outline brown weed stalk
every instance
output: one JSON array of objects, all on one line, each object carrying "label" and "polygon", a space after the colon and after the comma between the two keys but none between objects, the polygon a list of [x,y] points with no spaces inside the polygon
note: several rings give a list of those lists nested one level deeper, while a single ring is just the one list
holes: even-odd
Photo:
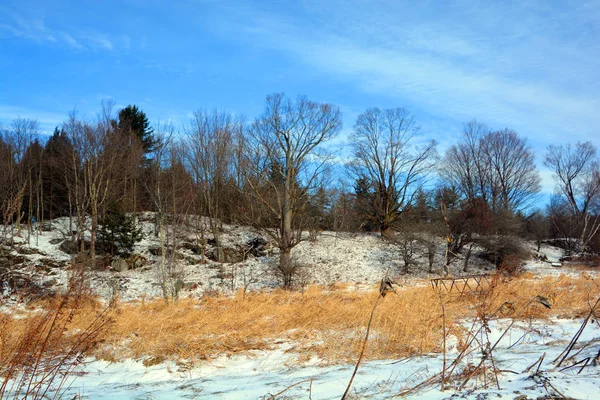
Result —
[{"label": "brown weed stalk", "polygon": [[[71,281],[67,292],[49,302],[43,311],[24,320],[18,319],[14,316],[5,314],[0,317],[3,330],[0,341],[0,398],[28,399],[53,398],[59,397],[68,378],[73,370],[96,345],[107,328],[110,320],[108,307],[93,316],[90,322],[74,332],[69,329],[81,310],[83,303],[90,301],[85,289],[83,272],[79,272]],[[14,334],[9,336],[9,330]]]}]

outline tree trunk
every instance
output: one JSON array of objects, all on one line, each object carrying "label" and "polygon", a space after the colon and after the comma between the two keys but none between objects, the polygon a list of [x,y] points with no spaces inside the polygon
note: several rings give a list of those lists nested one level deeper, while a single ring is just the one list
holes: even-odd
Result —
[{"label": "tree trunk", "polygon": [[292,238],[292,220],[293,214],[290,208],[286,206],[290,203],[286,197],[286,205],[284,205],[284,210],[281,231],[280,254],[279,267],[283,275],[284,283],[284,288],[289,289],[291,286],[293,278],[293,268],[291,260]]},{"label": "tree trunk", "polygon": [[212,217],[209,217],[209,221],[210,229],[212,230],[213,236],[215,243],[216,256],[219,263],[224,263],[224,252],[221,241],[221,237],[219,232],[219,228],[216,219]]},{"label": "tree trunk", "polygon": [[161,255],[161,261],[160,265],[161,271],[161,281],[160,283],[163,294],[164,300],[168,303],[169,299],[168,280],[166,266],[166,252],[165,241],[164,222],[162,219],[162,213],[161,216],[161,220],[159,230],[160,243]]},{"label": "tree trunk", "polygon": [[463,267],[463,272],[468,272],[468,267],[472,251],[472,244],[470,244],[468,248],[467,252],[465,256]]},{"label": "tree trunk", "polygon": [[93,264],[95,262],[96,248],[96,235],[98,220],[98,212],[96,206],[92,211],[92,216],[91,235],[90,252],[90,256]]},{"label": "tree trunk", "polygon": [[291,248],[280,248],[279,267],[283,277],[283,285],[285,289],[290,289],[292,284],[293,278],[293,268],[291,258]]},{"label": "tree trunk", "polygon": [[435,249],[436,251],[435,244],[428,244],[428,257],[429,273],[433,273],[433,268],[435,260]]},{"label": "tree trunk", "polygon": [[381,236],[386,239],[392,239],[394,235],[394,232],[392,228],[388,223],[385,222],[381,224]]},{"label": "tree trunk", "polygon": [[202,265],[206,264],[205,256],[206,252],[207,243],[205,231],[205,224],[203,220],[203,225],[201,229],[201,263]]}]

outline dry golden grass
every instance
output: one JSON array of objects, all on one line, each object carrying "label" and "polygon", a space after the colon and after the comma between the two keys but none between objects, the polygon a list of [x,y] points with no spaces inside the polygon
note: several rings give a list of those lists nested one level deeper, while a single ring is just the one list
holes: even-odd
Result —
[{"label": "dry golden grass", "polygon": [[[331,363],[354,359],[360,350],[369,315],[378,295],[377,289],[367,292],[353,290],[352,286],[341,285],[327,288],[311,286],[304,293],[281,291],[252,293],[233,297],[217,296],[198,299],[184,299],[168,304],[161,300],[131,302],[117,305],[112,315],[113,323],[102,338],[104,342],[97,350],[97,356],[110,360],[149,357],[159,361],[166,358],[205,359],[216,356],[272,347],[282,342],[294,343],[294,349],[307,357],[315,355]],[[589,311],[588,300],[600,297],[600,286],[593,278],[584,275],[576,278],[564,276],[539,279],[528,276],[512,279],[499,279],[485,296],[444,295],[447,325],[452,333],[461,336],[461,330],[457,322],[483,312],[490,315],[507,301],[511,303],[516,315],[532,298],[539,294],[550,298],[553,302],[552,310],[537,304],[530,305],[520,318],[577,317]],[[442,339],[441,330],[442,323],[439,294],[428,285],[401,287],[396,294],[390,294],[381,300],[375,313],[366,358],[393,358],[440,351]],[[70,325],[71,329],[86,327],[102,310],[102,305],[90,300],[84,304]],[[3,320],[5,341],[16,335],[27,322],[27,318]]]},{"label": "dry golden grass", "polygon": [[[12,313],[0,313],[0,398],[44,398],[54,383],[59,392],[71,370],[91,351],[96,349],[98,336],[105,330],[110,322],[110,318],[107,312],[95,312],[94,318],[90,319],[90,309],[99,307],[99,302],[87,295],[83,289],[81,275],[78,281],[73,279],[67,292],[63,296],[44,302],[43,306],[22,318]],[[87,311],[86,316],[82,318],[80,314]]]}]

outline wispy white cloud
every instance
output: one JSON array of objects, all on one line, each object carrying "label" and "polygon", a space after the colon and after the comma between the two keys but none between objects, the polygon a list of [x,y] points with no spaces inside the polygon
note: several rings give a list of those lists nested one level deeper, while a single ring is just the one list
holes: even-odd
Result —
[{"label": "wispy white cloud", "polygon": [[539,169],[541,180],[541,193],[548,195],[554,194],[556,186],[554,174],[552,171],[543,167]]},{"label": "wispy white cloud", "polygon": [[[33,41],[39,43],[50,43],[56,45],[63,45],[76,50],[98,50],[113,51],[116,47],[114,44],[115,40],[108,35],[92,31],[80,32],[68,32],[47,26],[43,18],[37,17],[27,17],[13,12],[9,12],[6,19],[0,23],[0,36],[1,34]],[[122,41],[124,48],[128,48],[130,44],[130,38],[124,37]]]},{"label": "wispy white cloud", "polygon": [[230,39],[280,52],[294,58],[298,64],[314,68],[357,87],[364,92],[396,98],[400,105],[424,109],[431,113],[461,121],[475,117],[497,127],[510,126],[531,138],[534,143],[557,141],[595,139],[595,131],[600,124],[597,73],[600,68],[600,37],[596,28],[600,22],[597,3],[585,3],[578,7],[562,7],[559,11],[543,1],[525,4],[492,2],[481,5],[465,0],[445,9],[437,9],[438,2],[426,3],[412,8],[398,8],[401,2],[377,6],[353,1],[304,3],[304,8],[294,13],[259,9],[237,4],[228,6],[214,22],[213,29],[219,34]]},{"label": "wispy white cloud", "polygon": [[6,126],[10,125],[11,121],[20,118],[36,119],[40,124],[41,133],[51,134],[56,126],[60,126],[67,116],[65,115],[57,113],[30,109],[26,108],[0,104],[0,122]]},{"label": "wispy white cloud", "polygon": [[62,38],[67,45],[73,48],[78,49],[82,49],[85,47],[77,41],[77,40],[67,33],[63,32],[62,34],[61,32]]},{"label": "wispy white cloud", "polygon": [[88,40],[93,48],[99,49],[103,49],[111,51],[115,48],[111,40],[109,40],[106,36],[97,34],[95,35],[88,35]]}]

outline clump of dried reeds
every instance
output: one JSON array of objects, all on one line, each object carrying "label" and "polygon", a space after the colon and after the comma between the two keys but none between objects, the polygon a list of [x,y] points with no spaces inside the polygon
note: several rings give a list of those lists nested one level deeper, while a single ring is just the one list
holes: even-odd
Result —
[{"label": "clump of dried reeds", "polygon": [[[530,276],[525,278],[513,279],[497,276],[493,279],[486,291],[465,296],[470,301],[474,315],[468,317],[472,322],[471,327],[465,331],[459,346],[459,353],[447,367],[445,362],[441,372],[418,384],[402,391],[399,395],[406,395],[424,387],[441,382],[442,391],[447,383],[461,390],[473,379],[478,380],[484,389],[491,385],[499,389],[498,371],[494,358],[495,350],[502,339],[512,328],[516,321],[526,319],[543,318],[554,316],[573,318],[588,310],[588,319],[590,314],[588,300],[600,294],[600,287],[593,277],[584,275],[579,277],[571,277],[563,276],[534,279]],[[509,322],[495,341],[490,340],[490,322],[500,318],[508,318]],[[465,362],[468,357],[472,358],[475,362]],[[542,357],[537,367],[541,367]]]},{"label": "clump of dried reeds", "polygon": [[[92,305],[97,307],[98,303],[90,297],[85,284],[85,277],[81,270],[72,277],[67,293],[46,300],[41,312],[33,312],[25,318],[18,318],[14,315],[0,313],[0,398],[36,398],[59,397],[70,373],[96,345],[107,328],[110,320],[108,307],[103,309],[82,319],[80,313],[84,310],[89,310]],[[83,322],[75,332],[69,328],[79,322]]]},{"label": "clump of dried reeds", "polygon": [[[184,299],[168,304],[162,301],[141,301],[119,304],[114,311],[112,325],[99,336],[106,345],[96,349],[96,356],[110,360],[151,357],[155,359],[182,358],[195,360],[259,349],[268,349],[283,341],[294,343],[294,349],[304,355],[307,361],[313,354],[328,363],[353,361],[361,351],[370,314],[379,292],[376,287],[367,292],[335,287],[327,288],[311,286],[302,293],[279,290],[271,292],[256,292],[230,297],[216,295],[195,299]],[[372,320],[368,346],[364,354],[364,359],[397,358],[442,351],[443,343],[442,331],[443,319],[440,310],[440,294],[426,285],[400,287],[397,294],[380,300]],[[585,300],[600,293],[597,283],[592,278],[563,276],[555,278],[533,279],[529,277],[512,279],[498,278],[492,294],[485,298],[485,309],[488,315],[509,301],[515,310],[521,310],[531,299],[533,292],[553,299],[553,308],[529,307],[521,315],[504,315],[519,319],[575,316],[588,314],[589,308]],[[467,339],[467,333],[460,322],[482,313],[479,295],[466,295],[458,297],[444,295],[446,334],[456,336],[463,345]],[[80,303],[79,310],[68,324],[68,329],[85,329],[99,312],[98,305],[89,301]]]}]

